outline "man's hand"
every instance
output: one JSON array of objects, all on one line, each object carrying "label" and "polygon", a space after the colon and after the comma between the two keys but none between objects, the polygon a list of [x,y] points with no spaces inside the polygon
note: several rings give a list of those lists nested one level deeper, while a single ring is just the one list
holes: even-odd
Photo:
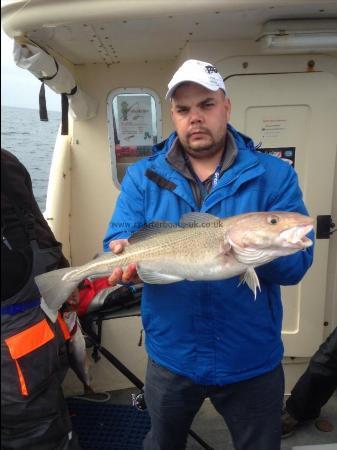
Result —
[{"label": "man's hand", "polygon": [[[124,283],[134,283],[136,284],[141,282],[140,278],[138,277],[135,263],[130,263],[124,271],[119,267],[115,268],[108,280],[109,284],[113,286],[117,284],[121,281]],[[110,242],[109,246],[112,252],[116,254],[121,253],[128,244],[128,239],[121,239],[119,240],[115,240]]]}]

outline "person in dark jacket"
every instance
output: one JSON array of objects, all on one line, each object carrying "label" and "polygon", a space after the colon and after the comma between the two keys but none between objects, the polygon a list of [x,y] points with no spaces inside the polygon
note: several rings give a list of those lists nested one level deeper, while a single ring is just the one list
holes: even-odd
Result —
[{"label": "person in dark jacket", "polygon": [[[189,426],[207,396],[228,424],[236,450],[278,450],[280,446],[281,428],[280,424],[284,387],[282,365],[283,347],[281,338],[282,312],[280,285],[291,285],[300,282],[312,262],[313,253],[313,248],[279,259],[256,269],[262,288],[255,300],[247,285],[239,285],[239,277],[215,281],[185,281],[169,284],[144,284],[141,306],[146,339],[146,348],[149,358],[145,384],[145,399],[151,419],[151,429],[144,442],[144,450],[180,450],[185,448]],[[128,237],[143,225],[156,221],[168,221],[178,224],[182,215],[192,212],[208,213],[221,218],[254,211],[294,211],[307,214],[295,171],[290,165],[273,156],[257,152],[251,139],[235,130],[229,123],[231,106],[222,78],[214,66],[207,62],[188,60],[178,69],[168,86],[167,98],[171,100],[171,115],[176,130],[165,142],[154,146],[152,155],[129,167],[122,183],[121,192],[104,239],[104,249],[119,253],[128,242]],[[110,278],[111,283],[136,281],[136,264],[130,264],[124,271],[116,268]]]},{"label": "person in dark jacket", "polygon": [[66,343],[70,335],[60,313],[55,323],[48,319],[40,306],[40,295],[34,280],[36,275],[69,265],[62,253],[60,244],[55,238],[40,210],[33,195],[31,179],[29,173],[16,157],[6,150],[1,149],[1,231],[2,235],[1,252],[1,429],[1,448],[8,450],[74,450],[79,448],[76,437],[72,435],[72,427],[61,385],[68,366]]},{"label": "person in dark jacket", "polygon": [[302,423],[318,418],[321,412],[321,408],[325,405],[337,389],[337,328],[335,328],[325,341],[311,358],[307,369],[299,379],[292,390],[289,398],[287,399],[285,408],[282,417],[282,438],[291,436]]}]

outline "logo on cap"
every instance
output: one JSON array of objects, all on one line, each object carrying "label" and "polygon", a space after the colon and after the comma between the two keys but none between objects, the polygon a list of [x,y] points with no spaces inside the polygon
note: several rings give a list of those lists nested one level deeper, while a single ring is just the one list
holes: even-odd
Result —
[{"label": "logo on cap", "polygon": [[218,69],[217,71],[216,67],[210,65],[206,65],[208,66],[205,66],[205,69],[208,74],[214,73],[218,73]]}]

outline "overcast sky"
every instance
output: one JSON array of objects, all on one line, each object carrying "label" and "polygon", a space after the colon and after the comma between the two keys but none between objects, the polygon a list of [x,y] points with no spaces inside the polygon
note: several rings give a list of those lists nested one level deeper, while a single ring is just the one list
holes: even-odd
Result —
[{"label": "overcast sky", "polygon": [[[13,40],[8,37],[1,28],[1,105],[38,109],[39,105],[39,92],[41,84],[39,80],[32,75],[29,71],[20,68],[16,66],[12,55],[13,45]],[[46,93],[47,109],[51,111],[60,111],[61,98],[47,87],[46,88]]]}]

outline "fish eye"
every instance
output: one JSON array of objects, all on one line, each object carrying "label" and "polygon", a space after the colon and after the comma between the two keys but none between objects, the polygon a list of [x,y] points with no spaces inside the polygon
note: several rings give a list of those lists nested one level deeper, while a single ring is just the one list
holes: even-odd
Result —
[{"label": "fish eye", "polygon": [[271,215],[273,216],[269,216],[267,219],[267,221],[268,223],[273,225],[278,223],[279,221],[279,217],[275,215]]}]

